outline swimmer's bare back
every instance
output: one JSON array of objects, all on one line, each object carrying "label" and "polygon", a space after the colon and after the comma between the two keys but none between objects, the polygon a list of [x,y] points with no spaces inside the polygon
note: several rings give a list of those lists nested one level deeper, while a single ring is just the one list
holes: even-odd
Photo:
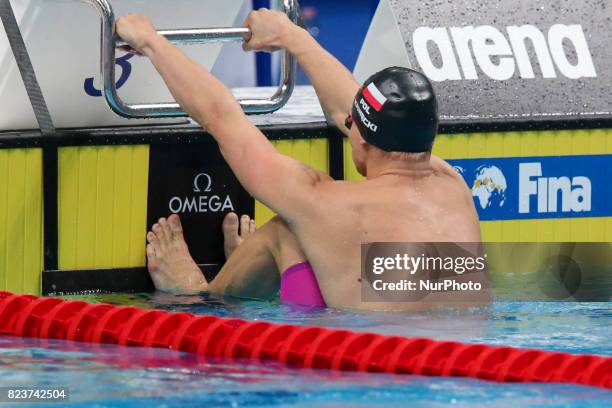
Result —
[{"label": "swimmer's bare back", "polygon": [[392,303],[388,304],[361,302],[361,244],[365,242],[480,242],[481,238],[478,219],[471,193],[463,179],[450,165],[433,155],[429,165],[412,173],[408,170],[403,174],[381,175],[362,182],[339,182],[328,179],[318,183],[311,201],[314,208],[309,217],[294,222],[292,228],[298,239],[307,258],[313,267],[320,287],[328,306],[358,307],[368,309],[413,309],[418,306],[414,303]]}]

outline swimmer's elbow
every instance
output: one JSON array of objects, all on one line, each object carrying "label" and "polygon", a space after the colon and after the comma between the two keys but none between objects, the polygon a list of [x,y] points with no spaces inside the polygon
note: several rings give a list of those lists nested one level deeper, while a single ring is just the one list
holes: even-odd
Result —
[{"label": "swimmer's elbow", "polygon": [[341,111],[337,111],[336,113],[329,114],[334,122],[334,124],[340,132],[342,132],[344,135],[349,136],[350,130],[346,127],[344,123],[347,117],[346,113]]},{"label": "swimmer's elbow", "polygon": [[230,92],[227,96],[209,99],[199,96],[195,102],[191,105],[194,108],[186,111],[190,116],[206,130],[214,136],[219,133],[223,132],[224,129],[232,126],[233,121],[238,117],[244,117],[244,114],[238,102],[234,99]]},{"label": "swimmer's elbow", "polygon": [[322,173],[296,160],[280,154],[267,158],[266,166],[260,166],[249,174],[249,184],[251,194],[284,216],[290,216],[292,212],[308,204],[316,195],[317,186],[323,181],[324,177]]}]

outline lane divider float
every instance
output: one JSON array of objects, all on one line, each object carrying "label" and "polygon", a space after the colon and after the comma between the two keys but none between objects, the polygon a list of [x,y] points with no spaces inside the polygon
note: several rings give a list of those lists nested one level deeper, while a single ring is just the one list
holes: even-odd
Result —
[{"label": "lane divider float", "polygon": [[434,340],[425,338],[408,338],[367,333],[357,333],[345,330],[248,321],[210,316],[141,309],[130,306],[116,306],[0,292],[0,335],[44,338],[95,343],[108,343],[128,346],[165,348],[208,356],[262,360],[274,360],[296,367],[321,369],[435,376],[469,377],[500,382],[560,382],[612,388],[612,357],[573,354],[538,350]]}]

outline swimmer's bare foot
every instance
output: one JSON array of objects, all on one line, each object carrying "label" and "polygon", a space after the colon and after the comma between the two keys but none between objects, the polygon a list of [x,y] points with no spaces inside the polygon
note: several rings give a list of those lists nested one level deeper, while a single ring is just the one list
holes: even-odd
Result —
[{"label": "swimmer's bare foot", "polygon": [[223,222],[224,248],[226,259],[228,259],[235,249],[256,230],[255,223],[248,215],[243,215],[239,221],[237,214],[232,212],[227,214]]},{"label": "swimmer's bare foot", "polygon": [[179,217],[175,214],[166,219],[162,217],[147,235],[147,248],[148,270],[157,289],[167,291],[183,291],[196,292],[206,290],[207,283],[201,271],[192,258],[184,239],[182,227]]}]

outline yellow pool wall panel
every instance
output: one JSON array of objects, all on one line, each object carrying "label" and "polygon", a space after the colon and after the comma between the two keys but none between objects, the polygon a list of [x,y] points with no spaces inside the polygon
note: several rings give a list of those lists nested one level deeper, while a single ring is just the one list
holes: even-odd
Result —
[{"label": "yellow pool wall panel", "polygon": [[[279,152],[311,166],[329,175],[329,143],[327,139],[297,139],[295,140],[284,140],[274,141],[273,144]],[[255,218],[257,226],[260,227],[276,215],[272,210],[258,201],[255,202]]]},{"label": "yellow pool wall panel", "polygon": [[[148,184],[149,145],[131,146],[91,146],[59,148],[58,163],[59,268],[67,270],[119,268],[144,266]],[[0,289],[21,293],[40,293],[43,264],[43,211],[42,148],[11,148],[0,150]],[[504,132],[439,135],[434,152],[446,159],[612,154],[612,131],[607,129],[571,131]],[[590,242],[612,242],[612,217],[485,221],[481,223],[484,240],[491,242],[560,242],[567,241]],[[329,143],[325,138],[274,141],[279,151],[329,174]],[[344,152],[345,178],[349,180],[362,180],[352,163],[350,147],[346,140]],[[255,211],[257,224],[261,226],[275,214],[257,201]]]},{"label": "yellow pool wall panel", "polygon": [[25,148],[23,149],[0,149],[0,290],[20,293],[39,294],[41,289],[41,274],[43,267],[43,217],[42,148]]},{"label": "yellow pool wall panel", "polygon": [[60,148],[58,156],[59,166],[58,214],[59,220],[59,269],[69,270],[82,269],[100,269],[145,266],[145,246],[148,182],[149,145],[135,146],[93,146]]},{"label": "yellow pool wall panel", "polygon": [[[438,135],[433,153],[445,159],[462,159],[549,156],[593,155],[604,154],[612,154],[612,129],[593,129],[588,130],[535,131],[525,132],[499,132],[468,134],[458,134]],[[538,219],[516,220],[482,221],[481,228],[484,240],[490,242],[612,242],[612,217]],[[352,161],[350,144],[345,140],[344,158],[345,178],[351,181],[358,181],[364,178],[358,174]]]}]

